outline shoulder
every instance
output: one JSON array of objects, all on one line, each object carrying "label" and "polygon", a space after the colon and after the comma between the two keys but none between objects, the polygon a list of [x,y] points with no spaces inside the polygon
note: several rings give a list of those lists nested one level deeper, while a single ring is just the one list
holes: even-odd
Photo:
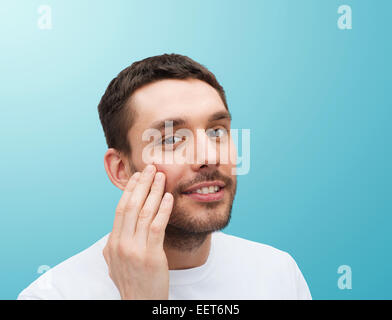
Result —
[{"label": "shoulder", "polygon": [[[241,274],[248,274],[255,283],[261,283],[275,289],[279,286],[289,293],[286,298],[293,299],[312,299],[305,280],[295,260],[288,252],[281,250],[269,245],[231,235],[221,232],[215,232],[214,236],[217,254],[222,259],[227,260],[223,263],[229,264]],[[279,297],[286,296],[279,293]]]},{"label": "shoulder", "polygon": [[69,258],[57,265],[47,271],[32,283],[18,295],[18,300],[25,299],[78,299],[93,298],[89,296],[92,292],[96,292],[100,293],[106,289],[110,289],[113,285],[108,275],[107,266],[104,260],[102,251],[107,241],[109,234],[107,234],[88,248]]},{"label": "shoulder", "polygon": [[233,252],[235,251],[236,254],[242,256],[246,256],[250,258],[258,259],[262,258],[265,262],[267,260],[271,261],[280,260],[288,262],[291,262],[292,257],[286,252],[269,245],[254,241],[246,239],[236,236],[220,232],[213,233],[216,240],[216,244],[219,249],[228,248]]}]

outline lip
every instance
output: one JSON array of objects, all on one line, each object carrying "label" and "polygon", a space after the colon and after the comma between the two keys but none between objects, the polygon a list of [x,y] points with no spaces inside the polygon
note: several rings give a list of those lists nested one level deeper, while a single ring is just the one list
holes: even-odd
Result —
[{"label": "lip", "polygon": [[217,192],[209,194],[204,194],[194,193],[184,194],[184,195],[189,197],[194,200],[202,202],[208,202],[219,201],[223,199],[225,190],[224,187]]},{"label": "lip", "polygon": [[[220,187],[220,188],[224,188],[225,187],[225,183],[221,181],[217,180],[214,181],[206,182],[205,182],[194,185],[191,187],[185,190],[183,193],[187,193],[195,191],[198,189],[205,187],[214,186],[216,185]],[[221,189],[220,191],[216,193],[218,193],[222,191]]]}]

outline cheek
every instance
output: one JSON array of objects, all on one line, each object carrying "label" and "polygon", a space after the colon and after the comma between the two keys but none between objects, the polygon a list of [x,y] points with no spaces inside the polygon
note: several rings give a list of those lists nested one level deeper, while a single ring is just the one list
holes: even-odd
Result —
[{"label": "cheek", "polygon": [[182,173],[182,166],[177,165],[173,165],[157,164],[154,163],[157,169],[157,171],[162,172],[165,174],[166,180],[165,187],[165,191],[171,192],[175,188],[179,181],[181,181]]},{"label": "cheek", "polygon": [[235,167],[237,162],[237,150],[233,140],[231,138],[230,140],[230,158],[229,156],[230,161],[230,165]]},{"label": "cheek", "polygon": [[230,141],[228,153],[228,161],[224,164],[222,164],[222,168],[223,168],[227,175],[231,176],[235,176],[236,174],[237,153],[237,150],[235,145],[233,139],[230,139]]}]

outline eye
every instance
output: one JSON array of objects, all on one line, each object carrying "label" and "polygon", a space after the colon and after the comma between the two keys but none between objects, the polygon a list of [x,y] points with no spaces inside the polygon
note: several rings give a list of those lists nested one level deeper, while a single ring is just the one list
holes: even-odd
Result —
[{"label": "eye", "polygon": [[216,128],[218,129],[208,129],[206,133],[207,133],[208,136],[215,138],[220,138],[227,134],[227,131],[225,129],[221,128]]},{"label": "eye", "polygon": [[[176,143],[177,142],[183,141],[182,140],[182,138],[177,136],[171,136],[169,137],[168,137],[164,139],[163,139],[161,143],[164,145],[171,145]],[[177,137],[178,141],[175,141]]]}]

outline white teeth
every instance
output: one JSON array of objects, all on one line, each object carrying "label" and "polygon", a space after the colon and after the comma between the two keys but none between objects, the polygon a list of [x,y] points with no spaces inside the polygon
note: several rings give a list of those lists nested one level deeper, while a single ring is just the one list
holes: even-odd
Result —
[{"label": "white teeth", "polygon": [[218,187],[220,186],[208,186],[210,187],[205,187],[198,189],[193,192],[195,192],[199,194],[206,194],[218,192],[220,188]]}]

